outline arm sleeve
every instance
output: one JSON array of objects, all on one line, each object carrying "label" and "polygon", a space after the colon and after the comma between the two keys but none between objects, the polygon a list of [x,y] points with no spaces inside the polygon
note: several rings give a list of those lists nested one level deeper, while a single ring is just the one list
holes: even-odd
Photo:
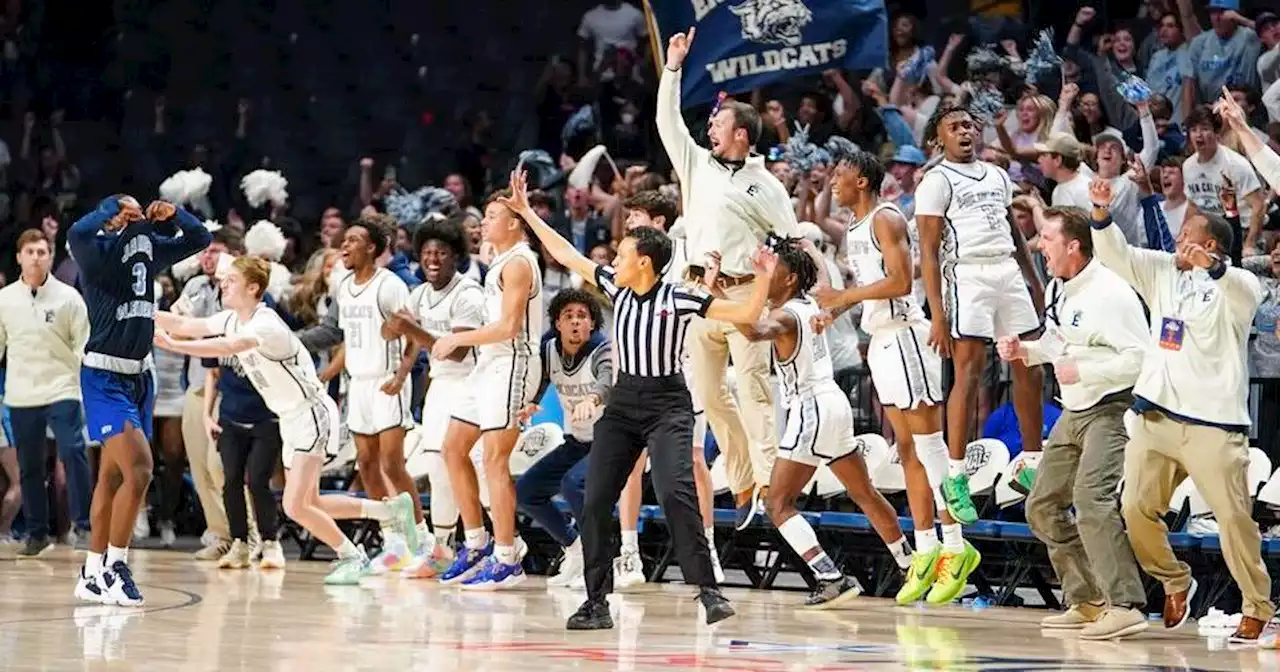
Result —
[{"label": "arm sleeve", "polygon": [[611,301],[616,303],[617,295],[621,292],[615,283],[616,271],[610,266],[605,266],[597,265],[595,275],[596,284],[600,289]]},{"label": "arm sleeve", "polygon": [[1108,312],[1107,327],[1104,337],[1105,344],[1115,351],[1109,357],[1096,361],[1082,361],[1077,364],[1081,380],[1099,380],[1120,383],[1137,380],[1150,337],[1141,304],[1131,290],[1117,288],[1115,309]]},{"label": "arm sleeve", "polygon": [[656,123],[661,141],[681,184],[682,190],[693,189],[692,180],[695,165],[703,151],[694,140],[681,114],[680,95],[681,73],[664,68],[661,75],[656,105]]},{"label": "arm sleeve", "polygon": [[951,195],[951,188],[945,177],[936,172],[931,170],[923,178],[917,188],[915,196],[915,216],[945,216]]},{"label": "arm sleeve", "polygon": [[714,300],[710,293],[700,287],[688,286],[674,287],[673,297],[677,314],[695,314],[700,317],[705,317],[706,312]]},{"label": "arm sleeve", "polygon": [[[1273,191],[1280,190],[1280,155],[1264,144],[1259,151],[1249,157],[1252,164],[1266,181]],[[1272,89],[1276,90],[1278,98],[1276,103],[1280,104],[1280,85],[1273,85]]]},{"label": "arm sleeve", "polygon": [[[1255,275],[1239,268],[1225,267],[1225,272],[1218,277],[1219,285],[1226,296],[1228,309],[1233,319],[1243,321],[1252,320],[1262,299],[1263,293],[1261,283]],[[1216,275],[1211,271],[1210,276]]]},{"label": "arm sleeve", "polygon": [[175,263],[193,255],[207,247],[212,241],[212,234],[197,217],[181,207],[177,207],[174,217],[179,230],[179,236],[153,236],[156,262],[160,268],[167,269]]},{"label": "arm sleeve", "polygon": [[69,226],[67,238],[74,258],[85,274],[90,274],[99,264],[100,252],[98,242],[98,235],[104,225],[119,212],[119,204],[117,198],[109,198],[104,200],[94,209]]},{"label": "arm sleeve", "polygon": [[599,397],[603,404],[607,404],[614,381],[612,344],[606,341],[592,353],[591,369],[596,382],[593,390]]},{"label": "arm sleeve", "polygon": [[765,212],[766,216],[765,229],[781,236],[797,237],[799,233],[799,226],[790,197],[782,183],[770,174],[769,181],[765,186]]},{"label": "arm sleeve", "polygon": [[327,350],[343,342],[343,333],[338,325],[338,305],[335,301],[321,323],[296,333],[298,337],[309,352],[315,352]]},{"label": "arm sleeve", "polygon": [[1159,194],[1153,194],[1141,200],[1141,202],[1148,249],[1159,250],[1166,252],[1174,252],[1175,246],[1161,204],[1165,198]]},{"label": "arm sleeve", "polygon": [[485,319],[485,312],[483,292],[479,287],[471,287],[462,291],[455,302],[451,314],[451,323],[455,331],[459,328],[477,329],[484,325]]},{"label": "arm sleeve", "polygon": [[1129,245],[1122,231],[1109,218],[1103,222],[1091,222],[1095,255],[1104,266],[1115,272],[1131,286],[1151,305],[1155,294],[1156,283],[1163,268],[1172,267],[1173,259],[1172,254],[1160,251],[1136,249]]},{"label": "arm sleeve", "polygon": [[1142,113],[1139,120],[1142,136],[1143,147],[1140,152],[1139,157],[1145,167],[1149,169],[1154,165],[1158,156],[1160,145],[1159,135],[1152,115],[1149,109]]}]

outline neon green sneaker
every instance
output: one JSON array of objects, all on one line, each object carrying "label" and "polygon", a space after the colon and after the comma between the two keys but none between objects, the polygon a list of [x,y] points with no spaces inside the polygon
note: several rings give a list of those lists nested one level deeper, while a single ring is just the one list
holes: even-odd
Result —
[{"label": "neon green sneaker", "polygon": [[966,539],[963,552],[958,554],[942,553],[937,564],[937,578],[926,599],[929,604],[947,604],[957,598],[967,585],[967,579],[982,561],[980,554]]},{"label": "neon green sneaker", "polygon": [[414,504],[412,496],[407,493],[401,493],[385,501],[393,513],[392,525],[403,537],[410,554],[419,551],[419,538],[414,513]]},{"label": "neon green sneaker", "polygon": [[971,524],[977,521],[978,517],[976,509],[973,504],[969,489],[969,476],[963,473],[956,476],[949,476],[944,479],[941,489],[948,512],[957,522],[963,525]]},{"label": "neon green sneaker", "polygon": [[369,574],[370,570],[369,560],[363,554],[334,561],[332,570],[324,579],[324,585],[358,585],[361,578]]},{"label": "neon green sneaker", "polygon": [[938,576],[938,563],[940,555],[940,547],[936,547],[932,552],[926,553],[916,552],[907,571],[904,584],[895,597],[898,605],[906,605],[917,601],[928,592]]}]

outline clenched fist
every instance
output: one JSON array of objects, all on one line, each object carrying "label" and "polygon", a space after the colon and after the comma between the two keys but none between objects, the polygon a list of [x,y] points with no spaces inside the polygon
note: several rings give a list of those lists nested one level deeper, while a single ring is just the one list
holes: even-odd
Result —
[{"label": "clenched fist", "polygon": [[160,200],[156,200],[149,204],[146,210],[146,218],[153,222],[166,221],[175,215],[177,210],[176,206],[170,203]]}]

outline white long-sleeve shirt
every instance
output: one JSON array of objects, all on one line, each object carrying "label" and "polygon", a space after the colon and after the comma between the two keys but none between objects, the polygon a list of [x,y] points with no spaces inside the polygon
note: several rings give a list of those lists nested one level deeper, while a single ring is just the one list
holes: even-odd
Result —
[{"label": "white long-sleeve shirt", "polygon": [[656,120],[660,138],[680,181],[687,241],[687,252],[690,263],[700,265],[708,252],[717,251],[721,254],[721,273],[730,276],[748,275],[753,272],[749,257],[770,232],[785,236],[798,236],[798,226],[790,197],[782,183],[769,172],[761,156],[748,156],[740,167],[721,162],[693,139],[681,115],[679,94],[681,74],[664,69],[658,92]]},{"label": "white long-sleeve shirt", "polygon": [[90,329],[86,304],[78,292],[50,274],[43,284],[33,288],[21,280],[0,289],[0,350],[7,351],[7,372],[4,402],[8,406],[21,408],[47,405],[59,401],[81,399],[80,369]]},{"label": "white long-sleeve shirt", "polygon": [[1223,266],[1216,278],[1204,269],[1178,270],[1172,254],[1160,251],[1137,249],[1128,245],[1117,227],[1110,224],[1100,228],[1095,224],[1092,234],[1096,258],[1130,284],[1146,302],[1151,315],[1148,349],[1133,394],[1178,416],[1203,423],[1240,428],[1249,427],[1250,419],[1247,403],[1248,375],[1246,348],[1254,315],[1263,295],[1258,278],[1242,269]]},{"label": "white long-sleeve shirt", "polygon": [[1137,295],[1125,280],[1096,260],[1092,260],[1075,276],[1068,280],[1053,278],[1046,289],[1046,331],[1040,340],[1024,342],[1028,364],[1034,365],[1053,362],[1066,356],[1078,364],[1079,382],[1061,385],[1061,403],[1068,410],[1081,411],[1091,408],[1108,395],[1134,387],[1140,372],[1149,337],[1142,307]]}]

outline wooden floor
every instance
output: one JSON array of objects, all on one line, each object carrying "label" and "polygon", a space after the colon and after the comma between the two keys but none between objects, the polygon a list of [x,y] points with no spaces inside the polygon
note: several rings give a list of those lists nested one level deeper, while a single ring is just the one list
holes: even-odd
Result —
[{"label": "wooden floor", "polygon": [[571,633],[562,627],[583,596],[567,591],[548,591],[540,578],[532,578],[515,591],[492,594],[465,593],[431,583],[372,577],[359,587],[327,588],[320,583],[326,564],[294,562],[286,572],[221,572],[175,551],[136,551],[131,561],[148,602],[143,610],[76,604],[71,593],[80,558],[66,549],[37,560],[0,560],[0,670],[236,670],[306,672],[325,670],[443,670],[504,671],[702,669],[765,672],[860,670],[1086,670],[1095,669],[1280,670],[1280,650],[1237,650],[1197,637],[1191,624],[1174,635],[1159,629],[1121,643],[1087,643],[1069,636],[1045,637],[1036,625],[1043,610],[898,607],[885,600],[862,599],[843,612],[802,612],[794,608],[804,595],[791,591],[727,590],[739,615],[712,628],[705,625],[688,587],[669,584],[611,598],[617,627],[611,632]]}]

